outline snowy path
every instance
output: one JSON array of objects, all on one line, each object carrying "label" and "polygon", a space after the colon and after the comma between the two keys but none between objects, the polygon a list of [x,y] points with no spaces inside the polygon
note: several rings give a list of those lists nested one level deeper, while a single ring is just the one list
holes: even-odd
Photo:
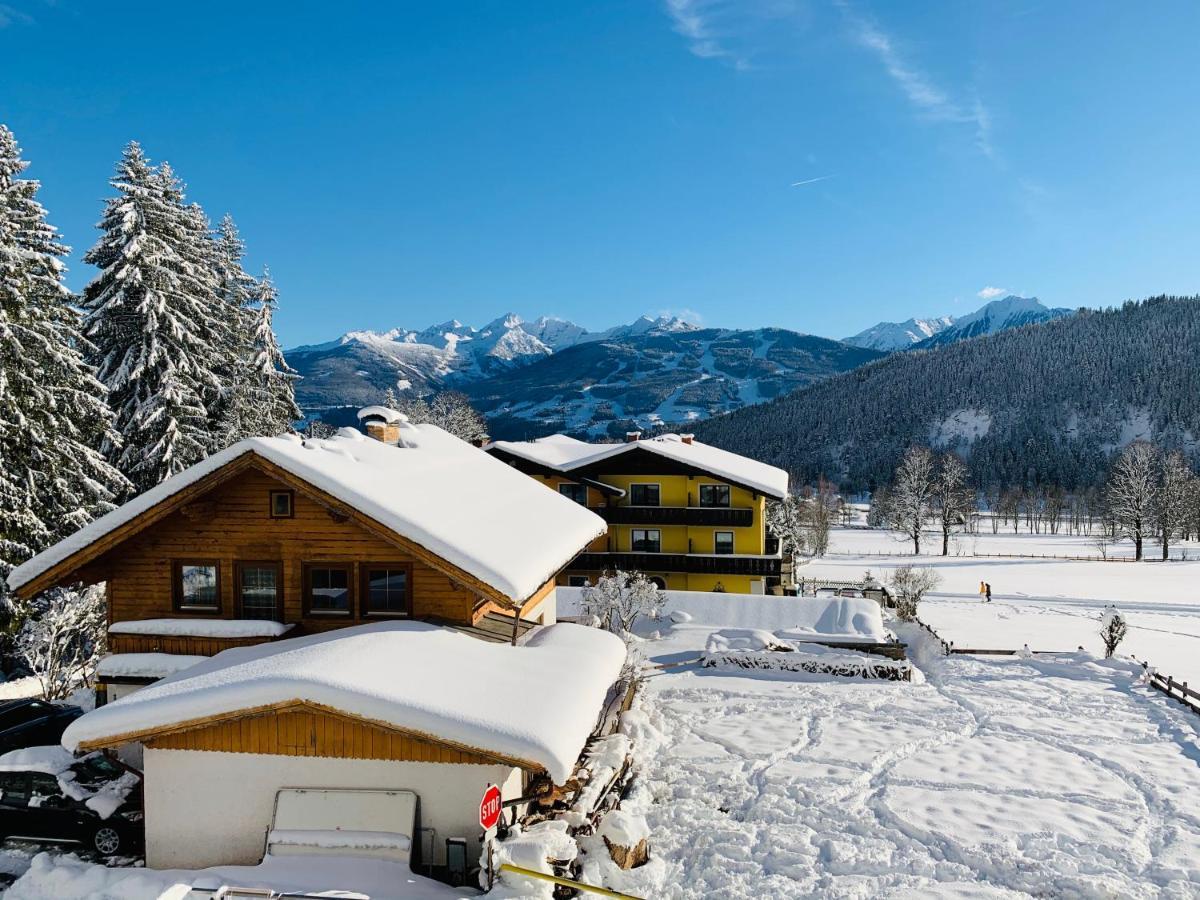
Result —
[{"label": "snowy path", "polygon": [[670,669],[651,679],[643,702],[665,737],[649,758],[640,789],[630,802],[644,806],[652,828],[655,854],[664,861],[661,883],[644,885],[643,895],[679,898],[825,897],[1196,896],[1200,875],[1200,750],[1194,717],[1133,682],[1131,668],[1083,660],[985,660],[937,655],[919,631],[906,630],[928,683],[912,685],[758,673],[712,674],[712,670]]}]

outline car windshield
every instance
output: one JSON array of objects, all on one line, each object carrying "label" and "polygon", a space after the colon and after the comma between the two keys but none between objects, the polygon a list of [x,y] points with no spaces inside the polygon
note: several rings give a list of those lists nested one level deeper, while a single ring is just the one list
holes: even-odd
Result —
[{"label": "car windshield", "polygon": [[124,773],[124,769],[104,756],[98,755],[85,759],[71,766],[76,773],[79,781],[85,783],[93,783],[112,780],[118,778]]}]

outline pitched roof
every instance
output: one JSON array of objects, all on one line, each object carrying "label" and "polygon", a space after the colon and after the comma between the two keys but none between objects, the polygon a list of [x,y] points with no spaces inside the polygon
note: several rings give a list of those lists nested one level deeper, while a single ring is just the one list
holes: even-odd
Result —
[{"label": "pitched roof", "polygon": [[695,440],[685,441],[679,434],[667,434],[656,437],[613,444],[591,444],[563,435],[555,435],[531,441],[497,441],[488,446],[566,474],[637,450],[646,451],[776,498],[782,498],[788,492],[788,475],[785,470]]},{"label": "pitched roof", "polygon": [[249,439],[236,444],[161,483],[13,570],[7,581],[14,591],[177,493],[245,455],[251,453],[353,508],[393,533],[416,544],[515,602],[528,598],[606,528],[604,521],[578,504],[550,492],[498,460],[433,425],[401,423],[401,448],[365,437],[354,428],[343,428],[333,438],[304,440],[294,435]]},{"label": "pitched roof", "polygon": [[625,644],[611,632],[565,623],[540,629],[523,645],[490,644],[426,622],[404,621],[360,626],[257,646],[232,649],[85,715],[71,724],[61,739],[64,747],[103,746],[107,740],[130,735],[149,735],[295,700],[306,701],[376,722],[542,767],[561,785],[569,776],[626,658]]}]

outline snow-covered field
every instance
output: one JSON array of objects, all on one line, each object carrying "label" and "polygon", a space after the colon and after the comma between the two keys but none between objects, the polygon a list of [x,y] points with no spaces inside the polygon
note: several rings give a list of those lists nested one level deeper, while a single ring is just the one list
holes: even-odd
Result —
[{"label": "snow-covered field", "polygon": [[[994,536],[989,532],[978,536],[959,535],[949,557],[924,553],[918,562],[936,569],[942,581],[921,606],[920,618],[957,646],[987,649],[1015,649],[1027,644],[1034,650],[1072,650],[1080,646],[1100,653],[1099,620],[1106,604],[1115,603],[1126,616],[1130,631],[1120,649],[1178,679],[1200,682],[1200,552],[1193,546],[1182,548],[1197,559],[1141,562],[1089,561],[1046,558],[1005,558],[970,556],[970,552],[1042,554],[1048,557],[1097,553],[1087,537],[1020,534]],[[898,541],[894,533],[880,530],[834,529],[830,555],[797,569],[796,578],[859,579],[867,569],[884,581],[897,566],[912,564],[911,544]],[[978,593],[981,580],[992,584],[994,602],[986,606]],[[940,554],[940,536],[928,534],[925,550]],[[1127,542],[1110,549],[1109,553],[1130,554]]]},{"label": "snow-covered field", "polygon": [[[661,733],[648,746],[639,788],[625,805],[648,816],[659,865],[626,887],[641,896],[681,898],[840,897],[1195,897],[1200,879],[1200,753],[1195,716],[1138,683],[1138,667],[1079,655],[1054,659],[942,657],[925,633],[907,626],[899,635],[912,644],[926,683],[862,681],[792,674],[668,667],[650,679],[640,707]],[[668,639],[672,660],[679,641]]]}]

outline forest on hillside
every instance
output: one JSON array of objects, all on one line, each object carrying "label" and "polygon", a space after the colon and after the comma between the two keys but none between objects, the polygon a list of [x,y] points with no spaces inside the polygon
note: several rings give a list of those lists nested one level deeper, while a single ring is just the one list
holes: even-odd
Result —
[{"label": "forest on hillside", "polygon": [[798,482],[811,483],[823,476],[851,491],[870,490],[888,481],[898,460],[909,446],[925,444],[959,453],[969,464],[973,482],[980,487],[1031,487],[1050,483],[1072,490],[1102,483],[1114,451],[1138,436],[1195,457],[1200,433],[1200,297],[1159,296],[1104,310],[1081,310],[1072,316],[930,350],[896,354],[767,403],[697,423],[695,430],[700,439],[786,468]]}]

